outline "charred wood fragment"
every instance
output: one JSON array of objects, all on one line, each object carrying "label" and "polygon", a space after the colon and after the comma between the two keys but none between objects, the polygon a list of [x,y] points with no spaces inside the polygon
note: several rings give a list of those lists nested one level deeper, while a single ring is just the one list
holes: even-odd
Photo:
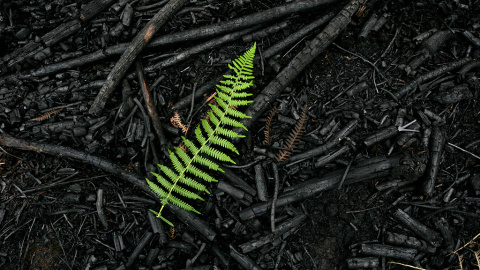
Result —
[{"label": "charred wood fragment", "polygon": [[397,135],[398,131],[398,129],[395,125],[390,127],[382,130],[365,138],[364,141],[365,146],[369,147]]},{"label": "charred wood fragment", "polygon": [[268,201],[267,184],[264,170],[261,164],[257,164],[254,168],[255,168],[255,181],[257,193],[257,196],[260,201]]},{"label": "charred wood fragment", "polygon": [[451,71],[459,68],[471,62],[471,58],[468,57],[454,61],[447,64],[418,77],[413,81],[403,87],[396,93],[394,95],[398,100],[405,95],[415,91],[420,84],[424,83],[444,74]]},{"label": "charred wood fragment", "polygon": [[138,76],[139,84],[141,88],[143,97],[145,101],[148,113],[152,121],[153,126],[160,144],[164,153],[167,153],[166,149],[164,149],[166,146],[166,140],[164,132],[162,126],[157,108],[154,103],[152,96],[146,84],[143,73],[143,68],[140,62],[136,60],[135,64],[137,76]]},{"label": "charred wood fragment", "polygon": [[133,251],[130,255],[126,264],[126,267],[129,268],[133,265],[135,261],[138,257],[145,247],[149,242],[153,236],[153,233],[149,232],[146,232],[138,243],[134,250]]},{"label": "charred wood fragment", "polygon": [[239,252],[231,245],[230,246],[230,255],[243,269],[248,270],[261,270],[264,268],[262,268],[258,265],[249,257]]},{"label": "charred wood fragment", "polygon": [[430,246],[437,247],[441,245],[442,241],[440,234],[432,230],[409,215],[400,209],[397,209],[392,215],[402,224],[414,232],[418,236],[426,241]]},{"label": "charred wood fragment", "polygon": [[262,53],[263,57],[268,59],[283,50],[287,47],[291,45],[305,36],[313,30],[319,27],[327,22],[333,18],[334,13],[330,12],[314,21],[292,34],[268,48]]},{"label": "charred wood fragment", "polygon": [[267,244],[274,242],[278,238],[282,237],[282,235],[286,233],[292,229],[297,227],[305,220],[307,216],[305,214],[301,214],[294,217],[278,225],[275,232],[252,240],[248,242],[239,245],[239,247],[243,253],[247,253],[262,247]]},{"label": "charred wood fragment", "polygon": [[405,246],[408,247],[417,249],[423,252],[434,253],[436,250],[436,248],[429,245],[424,241],[416,238],[396,233],[388,232],[386,232],[385,242],[388,244]]},{"label": "charred wood fragment", "polygon": [[242,190],[251,196],[255,196],[257,192],[254,188],[253,188],[244,180],[239,176],[237,175],[231,170],[222,166],[222,170],[224,170],[224,174],[225,178],[229,181],[235,186]]},{"label": "charred wood fragment", "polygon": [[417,52],[416,57],[410,61],[408,65],[404,68],[407,74],[416,74],[415,70],[424,62],[434,55],[438,49],[444,45],[447,41],[455,36],[451,30],[446,30],[442,31],[438,31],[425,41],[422,47],[419,52]]},{"label": "charred wood fragment", "polygon": [[360,258],[348,258],[347,261],[347,265],[349,269],[357,269],[372,268],[376,268],[379,266],[380,262],[378,257],[362,257]]},{"label": "charred wood fragment", "polygon": [[103,189],[98,189],[97,192],[97,196],[96,205],[97,213],[99,217],[99,219],[103,226],[108,230],[108,224],[107,219],[104,212],[104,200],[105,200],[103,196]]},{"label": "charred wood fragment", "polygon": [[372,255],[382,257],[386,257],[400,259],[408,261],[413,261],[418,250],[411,248],[407,248],[395,246],[379,244],[360,244],[359,253],[366,255]]},{"label": "charred wood fragment", "polygon": [[289,24],[289,23],[288,19],[287,21],[283,21],[270,26],[252,33],[247,34],[242,37],[243,42],[247,43],[255,40],[259,40],[265,37],[275,33],[281,30],[286,28]]},{"label": "charred wood fragment", "polygon": [[428,196],[432,196],[435,184],[436,179],[440,164],[444,146],[445,144],[445,137],[442,131],[439,127],[434,127],[431,137],[430,161],[429,162],[424,185],[424,193]]}]

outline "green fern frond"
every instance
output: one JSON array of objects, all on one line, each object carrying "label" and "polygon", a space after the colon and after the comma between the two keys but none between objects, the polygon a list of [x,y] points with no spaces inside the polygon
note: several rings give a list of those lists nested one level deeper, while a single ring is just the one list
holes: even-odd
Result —
[{"label": "green fern frond", "polygon": [[254,44],[248,51],[228,65],[234,74],[230,75],[224,75],[225,80],[221,80],[216,90],[217,94],[215,98],[217,105],[210,105],[211,110],[208,114],[209,120],[201,119],[201,123],[196,127],[193,141],[182,136],[183,142],[188,150],[185,151],[176,146],[173,151],[169,151],[169,156],[173,169],[163,165],[158,165],[163,175],[152,173],[156,178],[156,183],[146,179],[149,186],[155,194],[161,198],[162,206],[158,212],[149,210],[171,226],[174,225],[162,216],[163,209],[166,204],[171,203],[183,209],[200,214],[197,210],[181,199],[183,198],[203,200],[198,192],[204,192],[209,193],[206,187],[198,181],[201,179],[207,182],[218,182],[215,178],[197,166],[202,166],[214,171],[224,172],[219,166],[218,161],[235,163],[231,157],[224,151],[226,150],[239,154],[237,148],[227,139],[246,137],[232,130],[235,126],[248,130],[239,120],[251,117],[239,111],[237,107],[247,105],[254,101],[245,99],[252,95],[243,91],[252,86],[254,77],[252,73],[256,44]]}]

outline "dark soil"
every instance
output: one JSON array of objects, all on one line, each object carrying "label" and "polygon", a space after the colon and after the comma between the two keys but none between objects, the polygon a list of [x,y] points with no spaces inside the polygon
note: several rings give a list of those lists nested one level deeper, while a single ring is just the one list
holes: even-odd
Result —
[{"label": "dark soil", "polygon": [[[39,76],[31,75],[43,67],[131,41],[161,7],[141,8],[159,2],[147,0],[114,2],[88,21],[81,22],[79,30],[51,45],[38,40],[53,29],[77,18],[87,1],[0,1],[0,235],[0,269],[343,269],[362,268],[357,260],[365,260],[364,268],[389,269],[480,269],[480,70],[480,1],[368,1],[336,39],[297,76],[249,129],[246,138],[237,143],[240,154],[231,170],[257,192],[263,191],[256,181],[263,176],[269,200],[274,196],[275,180],[279,182],[279,198],[302,184],[348,175],[340,188],[338,179],[334,186],[275,209],[276,228],[297,218],[301,222],[276,235],[272,235],[270,210],[253,218],[243,218],[242,211],[262,203],[261,198],[237,187],[246,197],[238,199],[215,183],[207,185],[212,195],[202,194],[206,202],[190,202],[203,213],[198,217],[217,235],[211,240],[193,227],[191,220],[182,220],[168,210],[163,214],[175,224],[175,228],[148,218],[149,209],[160,209],[159,200],[114,172],[101,170],[97,166],[31,147],[7,147],[3,141],[6,136],[76,150],[108,160],[139,179],[151,178],[157,162],[168,165],[168,160],[149,121],[134,65],[109,99],[100,116],[91,115],[88,111],[119,55]],[[192,113],[191,127],[197,126],[207,109],[202,105],[215,90],[209,89],[191,105],[180,106],[179,101],[226,71],[228,64],[257,42],[258,51],[262,52],[328,12],[338,13],[349,1],[338,2],[264,23],[259,30],[288,19],[287,26],[269,35],[245,42],[240,39],[195,54],[173,65],[145,72],[146,81],[158,110],[168,145],[178,145],[183,134],[169,122],[177,111],[184,121]],[[296,1],[209,0],[189,2],[155,34],[161,36],[226,21]],[[279,72],[321,32],[325,24],[270,58],[255,62],[253,98],[257,97]],[[210,37],[142,50],[139,60],[147,67],[215,37]],[[308,104],[306,128],[289,160],[279,162],[274,158],[300,119],[304,104]],[[459,67],[424,80],[418,79],[439,67],[448,67],[462,59],[468,59]],[[362,36],[362,31],[373,15],[386,22]],[[362,175],[361,166],[370,160],[370,166],[391,162],[397,156],[399,161],[392,168],[384,164]],[[120,2],[129,2],[133,10],[130,26],[120,24],[126,9]],[[330,143],[325,152],[296,160],[295,156]],[[269,236],[274,240],[247,251],[249,242]],[[319,166],[314,164],[347,145],[345,152]],[[41,44],[36,51],[23,51],[15,59],[14,54],[30,43]],[[278,108],[271,127],[266,127],[269,110]],[[402,243],[389,241],[394,233],[410,238]],[[353,120],[353,131],[343,136],[336,135]],[[272,144],[265,144],[264,129],[270,129]],[[398,213],[404,213],[415,225],[404,223]],[[219,180],[234,186],[231,180],[218,173]],[[274,178],[273,163],[278,164],[279,178]],[[397,131],[411,121],[417,121],[405,128],[416,131]],[[391,135],[382,137],[382,131],[393,130]],[[414,85],[402,95],[398,94],[410,84]],[[358,91],[351,90],[363,83],[367,85]],[[378,245],[380,251],[368,251]]]}]

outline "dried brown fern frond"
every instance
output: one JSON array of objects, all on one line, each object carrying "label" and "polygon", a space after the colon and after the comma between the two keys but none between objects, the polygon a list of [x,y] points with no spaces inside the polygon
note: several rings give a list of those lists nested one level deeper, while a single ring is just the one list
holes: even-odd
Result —
[{"label": "dried brown fern frond", "polygon": [[274,107],[276,108],[271,109],[267,118],[266,125],[265,123],[265,128],[264,132],[265,136],[264,142],[269,145],[271,144],[271,127],[273,122],[273,118],[277,112],[278,111],[278,107]]},{"label": "dried brown fern frond", "polygon": [[290,133],[289,137],[285,142],[281,151],[279,151],[275,157],[275,159],[279,162],[288,160],[288,159],[293,152],[298,142],[303,134],[304,133],[307,122],[307,117],[308,105],[307,103],[304,107],[302,114],[296,124],[294,128]]},{"label": "dried brown fern frond", "polygon": [[184,124],[181,118],[181,117],[178,112],[174,112],[174,115],[170,120],[173,126],[177,128],[180,128],[185,135],[188,132],[189,126],[188,124]]},{"label": "dried brown fern frond", "polygon": [[39,117],[28,120],[30,121],[43,121],[50,118],[53,115],[58,114],[61,110],[62,112],[63,108],[58,108],[60,109],[56,109],[46,113],[43,115]]}]

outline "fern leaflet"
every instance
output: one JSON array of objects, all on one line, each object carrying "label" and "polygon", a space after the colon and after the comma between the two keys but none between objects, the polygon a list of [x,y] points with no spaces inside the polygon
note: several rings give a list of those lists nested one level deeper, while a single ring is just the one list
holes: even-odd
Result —
[{"label": "fern leaflet", "polygon": [[201,123],[195,128],[195,141],[182,137],[183,142],[189,153],[175,146],[174,151],[169,151],[169,156],[173,169],[163,165],[158,165],[163,175],[152,173],[156,178],[156,182],[146,179],[149,186],[161,199],[162,206],[158,212],[150,210],[155,215],[173,227],[173,224],[162,216],[162,212],[166,204],[171,203],[185,210],[201,214],[195,208],[183,201],[181,197],[204,200],[194,191],[199,191],[209,193],[205,185],[199,183],[199,179],[209,182],[216,182],[218,181],[198,166],[206,167],[210,170],[223,172],[217,162],[221,161],[235,163],[229,155],[213,146],[220,147],[239,154],[238,150],[227,138],[245,137],[232,130],[236,127],[247,128],[238,120],[251,117],[235,109],[239,106],[248,105],[253,100],[244,99],[252,95],[242,91],[252,86],[254,77],[252,73],[256,44],[254,44],[248,51],[228,65],[235,75],[224,75],[225,80],[221,81],[217,86],[215,100],[217,105],[209,104],[211,111],[207,113],[209,120],[201,119]]}]

